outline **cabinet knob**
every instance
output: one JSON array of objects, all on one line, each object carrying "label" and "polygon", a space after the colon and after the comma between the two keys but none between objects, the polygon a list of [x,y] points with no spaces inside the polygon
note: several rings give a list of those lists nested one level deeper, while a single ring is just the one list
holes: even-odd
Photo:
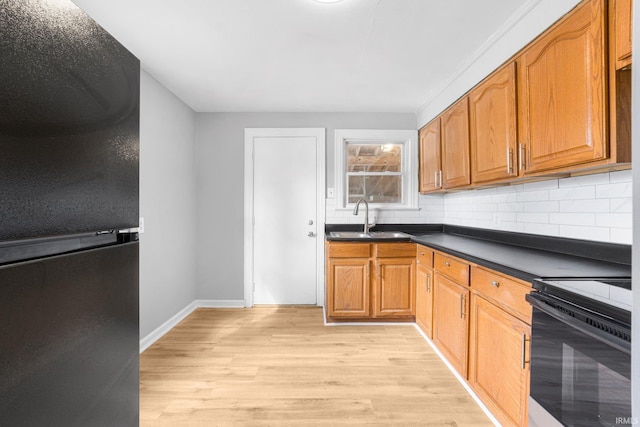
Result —
[{"label": "cabinet knob", "polygon": [[311,231],[309,232],[308,233],[308,237],[314,237],[315,235],[315,233]]},{"label": "cabinet knob", "polygon": [[493,281],[492,280],[491,285],[494,287],[498,288],[500,285],[501,284],[497,281]]},{"label": "cabinet knob", "polygon": [[448,267],[450,267],[451,264],[447,261],[446,260],[444,264]]}]

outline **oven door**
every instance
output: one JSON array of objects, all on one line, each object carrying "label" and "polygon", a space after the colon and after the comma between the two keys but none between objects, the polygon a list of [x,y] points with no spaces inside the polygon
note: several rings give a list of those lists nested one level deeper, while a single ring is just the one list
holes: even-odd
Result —
[{"label": "oven door", "polygon": [[591,312],[542,294],[532,293],[526,297],[533,307],[531,350],[531,365],[529,426],[565,425],[570,426],[615,426],[631,419],[630,343],[626,340],[630,331]]}]

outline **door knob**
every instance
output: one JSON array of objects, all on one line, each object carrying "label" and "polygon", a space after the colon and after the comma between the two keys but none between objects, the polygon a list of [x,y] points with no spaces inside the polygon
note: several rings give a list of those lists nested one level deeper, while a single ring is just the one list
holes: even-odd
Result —
[{"label": "door knob", "polygon": [[308,223],[308,225],[313,225],[314,221],[313,220],[309,220]]},{"label": "door knob", "polygon": [[315,233],[311,231],[309,232],[308,233],[308,237],[314,237],[315,235]]}]

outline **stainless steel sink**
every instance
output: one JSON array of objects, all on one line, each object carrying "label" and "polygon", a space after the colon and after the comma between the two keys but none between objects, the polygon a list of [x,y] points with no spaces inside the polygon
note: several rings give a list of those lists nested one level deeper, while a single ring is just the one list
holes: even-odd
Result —
[{"label": "stainless steel sink", "polygon": [[369,233],[358,232],[344,231],[342,232],[331,232],[329,233],[330,237],[336,238],[353,239],[367,239],[372,237]]},{"label": "stainless steel sink", "polygon": [[372,238],[380,238],[397,239],[404,238],[409,239],[411,236],[405,233],[401,232],[384,231],[382,232],[372,232],[368,233],[370,234]]},{"label": "stainless steel sink", "polygon": [[352,240],[361,239],[405,239],[409,240],[411,236],[405,233],[400,232],[386,231],[363,233],[364,232],[343,231],[341,232],[330,232],[328,236],[332,238],[343,239],[354,239]]}]

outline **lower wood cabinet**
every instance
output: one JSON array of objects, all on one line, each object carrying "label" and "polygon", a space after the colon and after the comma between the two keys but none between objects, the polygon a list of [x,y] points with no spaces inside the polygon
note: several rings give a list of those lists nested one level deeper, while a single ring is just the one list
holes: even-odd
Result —
[{"label": "lower wood cabinet", "polygon": [[327,266],[326,288],[327,300],[327,316],[332,317],[369,317],[370,311],[369,258],[329,258]]},{"label": "lower wood cabinet", "polygon": [[416,295],[415,287],[416,247],[415,243],[371,243],[327,242],[326,249],[327,254],[326,269],[326,307],[327,317],[337,320],[365,320],[371,318],[400,319],[411,321],[415,319]]},{"label": "lower wood cabinet", "polygon": [[433,274],[432,270],[421,265],[418,265],[416,269],[416,323],[429,338],[433,338]]},{"label": "lower wood cabinet", "polygon": [[335,320],[356,320],[379,319],[415,320],[417,324],[433,342],[442,354],[467,382],[503,426],[526,426],[528,414],[530,334],[531,308],[524,298],[531,288],[529,283],[429,248],[411,243],[361,243],[327,242],[326,307],[328,318]]},{"label": "lower wood cabinet", "polygon": [[434,251],[422,245],[417,245],[416,252],[416,323],[420,328],[429,338],[433,338],[433,298],[434,292],[433,285],[433,265]]},{"label": "lower wood cabinet", "polygon": [[475,293],[471,297],[471,304],[469,364],[469,383],[483,402],[503,425],[522,426],[527,424],[527,400],[529,392],[529,344],[531,329],[529,325]]},{"label": "lower wood cabinet", "polygon": [[377,272],[375,282],[374,305],[373,316],[379,318],[384,317],[415,316],[415,258],[381,258],[375,260]]},{"label": "lower wood cabinet", "polygon": [[438,348],[459,373],[465,378],[467,377],[467,362],[469,322],[468,318],[469,298],[470,290],[466,287],[458,284],[436,271],[434,277],[434,297],[433,310],[434,314],[433,335],[433,341]]}]

